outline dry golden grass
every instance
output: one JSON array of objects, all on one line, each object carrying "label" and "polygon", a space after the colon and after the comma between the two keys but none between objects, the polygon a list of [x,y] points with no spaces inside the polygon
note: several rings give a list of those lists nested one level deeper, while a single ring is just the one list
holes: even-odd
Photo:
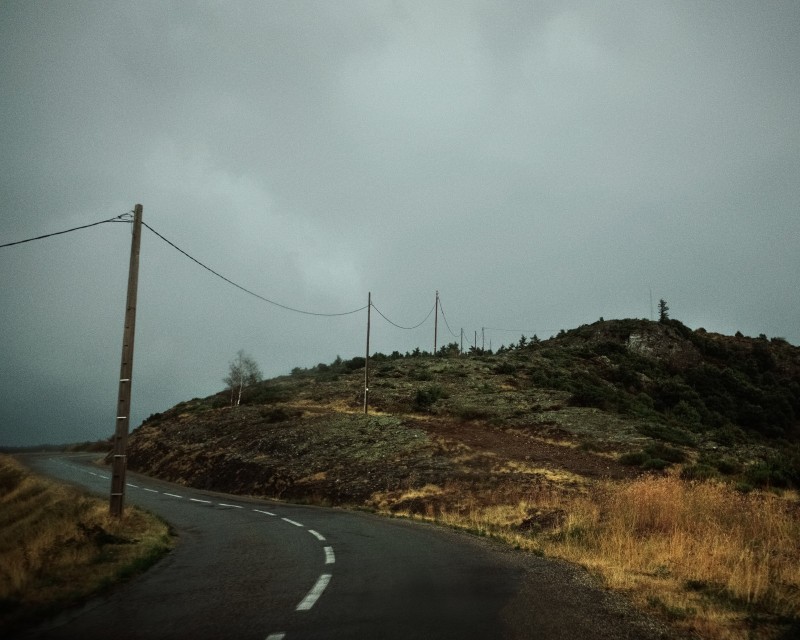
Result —
[{"label": "dry golden grass", "polygon": [[689,484],[675,477],[649,478],[614,487],[607,485],[593,494],[592,498],[574,502],[562,529],[542,539],[543,551],[577,562],[600,573],[610,587],[626,591],[641,602],[659,610],[681,626],[714,638],[768,637],[776,630],[766,623],[760,633],[748,628],[748,621],[758,614],[775,620],[800,616],[800,519],[795,505],[772,494],[756,493],[744,495],[723,484],[709,483]]},{"label": "dry golden grass", "polygon": [[800,619],[800,513],[797,502],[768,493],[741,494],[723,483],[688,483],[675,476],[642,478],[634,481],[600,484],[566,492],[547,486],[523,495],[463,496],[459,504],[451,496],[446,505],[425,508],[424,515],[443,523],[502,538],[511,544],[580,564],[602,578],[606,586],[625,593],[641,607],[664,618],[681,630],[708,640],[736,640],[777,637],[790,621]]},{"label": "dry golden grass", "polygon": [[110,518],[106,501],[83,495],[78,490],[51,482],[32,474],[10,457],[0,455],[0,629],[47,613],[85,597],[114,582],[146,568],[171,547],[171,536],[165,523],[135,508],[127,508],[122,519]]}]

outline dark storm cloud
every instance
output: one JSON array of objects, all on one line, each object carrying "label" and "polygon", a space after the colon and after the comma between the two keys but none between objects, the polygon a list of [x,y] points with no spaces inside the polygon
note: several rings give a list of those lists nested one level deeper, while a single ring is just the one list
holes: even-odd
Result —
[{"label": "dark storm cloud", "polygon": [[[556,2],[477,2],[3,3],[0,7],[0,108],[0,243],[115,216],[142,202],[147,223],[228,277],[279,302],[311,311],[338,312],[362,307],[370,290],[378,307],[401,325],[422,320],[440,289],[450,328],[470,334],[484,326],[538,331],[540,336],[604,317],[648,317],[652,296],[667,299],[675,316],[694,328],[799,339],[797,295],[800,175],[799,11],[796,3]],[[3,325],[0,442],[9,444],[82,439],[112,431],[130,234],[124,225],[109,225],[0,251]],[[143,243],[134,391],[134,422],[186,398],[214,393],[238,348],[249,350],[269,376],[360,352],[364,341],[364,314],[327,319],[292,314],[251,298],[210,275],[146,231]],[[377,320],[372,345],[382,351],[432,348],[432,322],[416,331],[403,331]],[[494,332],[493,347],[520,336]]]}]

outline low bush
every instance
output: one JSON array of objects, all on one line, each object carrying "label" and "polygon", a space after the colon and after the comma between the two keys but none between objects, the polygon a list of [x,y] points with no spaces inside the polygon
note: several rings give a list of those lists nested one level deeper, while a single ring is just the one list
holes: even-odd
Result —
[{"label": "low bush", "polygon": [[418,389],[416,392],[413,403],[414,408],[421,411],[428,411],[432,405],[440,399],[448,397],[446,392],[440,385],[433,385],[426,388]]},{"label": "low bush", "polygon": [[682,468],[680,475],[681,479],[691,481],[703,481],[712,479],[718,476],[717,470],[710,465],[699,463]]},{"label": "low bush", "polygon": [[653,458],[658,458],[671,463],[680,463],[685,461],[686,457],[685,453],[682,450],[671,447],[662,443],[654,443],[654,444],[647,446],[644,451]]},{"label": "low bush", "polygon": [[650,457],[643,451],[637,452],[631,452],[624,454],[619,458],[619,462],[624,465],[633,466],[640,466],[644,464]]}]

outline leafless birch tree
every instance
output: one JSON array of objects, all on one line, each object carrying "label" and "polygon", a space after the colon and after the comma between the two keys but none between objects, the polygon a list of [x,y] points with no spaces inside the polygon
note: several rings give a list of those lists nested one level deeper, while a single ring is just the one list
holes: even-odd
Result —
[{"label": "leafless birch tree", "polygon": [[256,362],[242,350],[238,350],[236,359],[229,364],[229,373],[223,380],[230,390],[231,394],[231,406],[238,406],[241,401],[242,392],[244,388],[262,380],[262,374]]}]

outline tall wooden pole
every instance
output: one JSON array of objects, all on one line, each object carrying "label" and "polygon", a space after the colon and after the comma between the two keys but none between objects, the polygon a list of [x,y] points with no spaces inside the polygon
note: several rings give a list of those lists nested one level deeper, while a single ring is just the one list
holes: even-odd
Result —
[{"label": "tall wooden pole", "polygon": [[127,463],[126,450],[129,427],[136,312],[139,260],[142,218],[142,205],[136,204],[134,214],[125,318],[122,349],[113,455],[110,502],[110,514],[115,517],[121,517],[124,509],[125,479]]},{"label": "tall wooden pole", "polygon": [[368,292],[368,299],[367,330],[366,345],[365,369],[364,388],[364,415],[368,414],[369,376],[369,364],[370,342],[370,331],[371,309],[371,292]]},{"label": "tall wooden pole", "polygon": [[435,323],[434,344],[433,355],[435,356],[437,352],[438,330],[438,319],[439,297],[439,293],[437,289],[436,293],[435,306]]}]

